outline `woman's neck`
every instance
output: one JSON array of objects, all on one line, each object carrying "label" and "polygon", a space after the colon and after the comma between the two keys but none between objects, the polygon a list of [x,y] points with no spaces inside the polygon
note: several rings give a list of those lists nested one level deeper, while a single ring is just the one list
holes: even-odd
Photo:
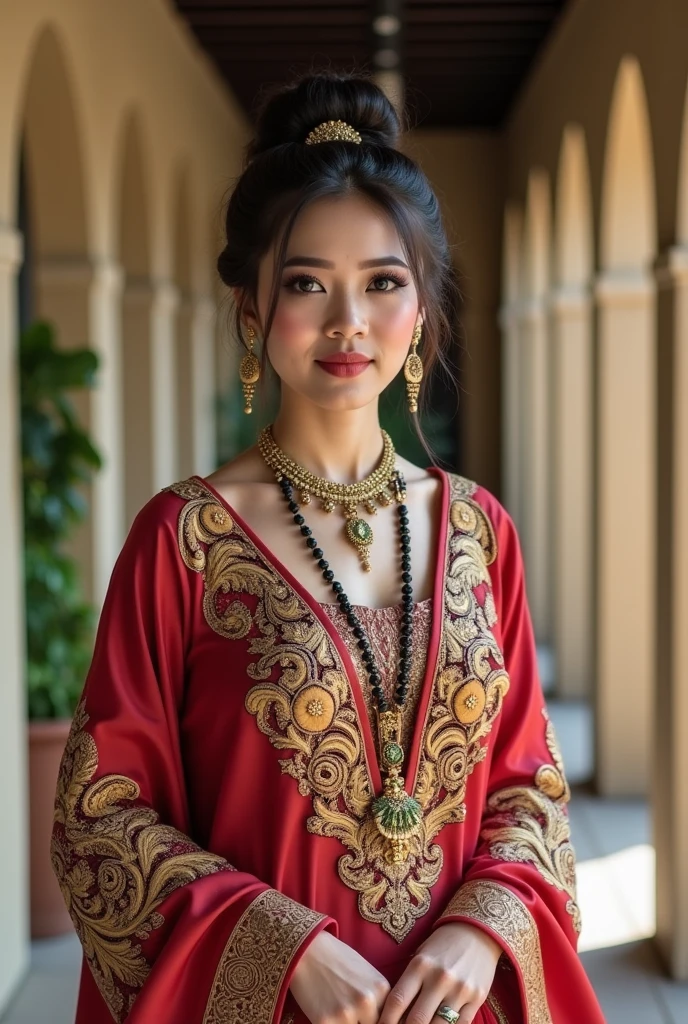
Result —
[{"label": "woman's neck", "polygon": [[312,406],[298,410],[281,408],[273,424],[273,435],[276,442],[286,454],[311,472],[330,481],[347,484],[357,482],[370,474],[379,463],[382,453],[382,439],[376,403],[371,407],[343,412],[326,411]]}]

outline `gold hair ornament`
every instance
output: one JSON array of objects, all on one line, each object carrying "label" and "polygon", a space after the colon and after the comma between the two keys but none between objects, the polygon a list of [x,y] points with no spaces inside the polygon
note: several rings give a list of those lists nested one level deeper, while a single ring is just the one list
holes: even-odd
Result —
[{"label": "gold hair ornament", "polygon": [[362,143],[362,137],[358,131],[342,120],[329,120],[319,125],[310,132],[305,140],[305,145],[311,145],[325,142],[340,141],[352,142],[358,144]]},{"label": "gold hair ornament", "polygon": [[252,401],[255,391],[255,386],[260,376],[260,364],[258,358],[253,352],[253,345],[256,337],[254,329],[249,325],[247,329],[248,336],[249,352],[242,358],[239,371],[239,375],[243,388],[245,403],[244,414],[252,414]]},{"label": "gold hair ornament", "polygon": [[417,413],[417,401],[420,389],[420,384],[423,378],[423,363],[416,350],[421,338],[422,324],[417,324],[413,331],[411,349],[405,361],[404,370],[409,408],[411,413]]}]

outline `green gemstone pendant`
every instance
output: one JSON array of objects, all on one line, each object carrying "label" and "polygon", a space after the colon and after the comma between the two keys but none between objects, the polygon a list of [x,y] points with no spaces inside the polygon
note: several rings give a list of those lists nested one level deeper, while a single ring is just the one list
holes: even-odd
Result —
[{"label": "green gemstone pendant", "polygon": [[404,755],[402,747],[397,742],[388,742],[384,748],[383,753],[383,758],[390,767],[398,767],[403,763]]},{"label": "green gemstone pendant", "polygon": [[373,541],[373,530],[365,520],[352,516],[346,520],[346,533],[349,540],[358,550],[364,570],[370,572],[370,564],[368,550]]},{"label": "green gemstone pendant", "polygon": [[383,794],[373,802],[372,812],[378,831],[386,840],[385,859],[391,864],[402,864],[408,857],[411,838],[419,833],[422,827],[422,809],[418,801],[406,792],[401,771],[405,755],[400,741],[402,718],[400,706],[378,713],[378,723],[381,757],[381,768],[384,773],[383,784]]}]

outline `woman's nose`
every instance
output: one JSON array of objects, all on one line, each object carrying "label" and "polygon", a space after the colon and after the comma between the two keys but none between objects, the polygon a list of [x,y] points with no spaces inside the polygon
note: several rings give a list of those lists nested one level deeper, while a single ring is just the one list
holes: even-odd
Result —
[{"label": "woman's nose", "polygon": [[366,337],[368,332],[368,321],[367,316],[359,303],[351,296],[342,295],[334,299],[329,309],[325,329],[328,336],[333,337],[341,337],[347,339],[355,337]]}]

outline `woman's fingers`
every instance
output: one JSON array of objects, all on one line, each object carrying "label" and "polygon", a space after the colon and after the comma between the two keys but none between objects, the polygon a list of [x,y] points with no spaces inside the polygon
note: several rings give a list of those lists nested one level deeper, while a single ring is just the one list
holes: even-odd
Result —
[{"label": "woman's fingers", "polygon": [[379,1018],[379,1024],[399,1024],[407,1010],[421,989],[424,978],[423,966],[419,963],[420,957],[415,957],[402,976],[393,987],[387,997],[381,1014]]},{"label": "woman's fingers", "polygon": [[405,1024],[444,1024],[444,1019],[436,1015],[439,1008],[445,1006],[459,1014],[458,1024],[464,1024],[472,1019],[468,1014],[469,1004],[469,991],[462,985],[458,987],[455,983],[450,989],[434,987],[424,987],[407,1015]]}]

